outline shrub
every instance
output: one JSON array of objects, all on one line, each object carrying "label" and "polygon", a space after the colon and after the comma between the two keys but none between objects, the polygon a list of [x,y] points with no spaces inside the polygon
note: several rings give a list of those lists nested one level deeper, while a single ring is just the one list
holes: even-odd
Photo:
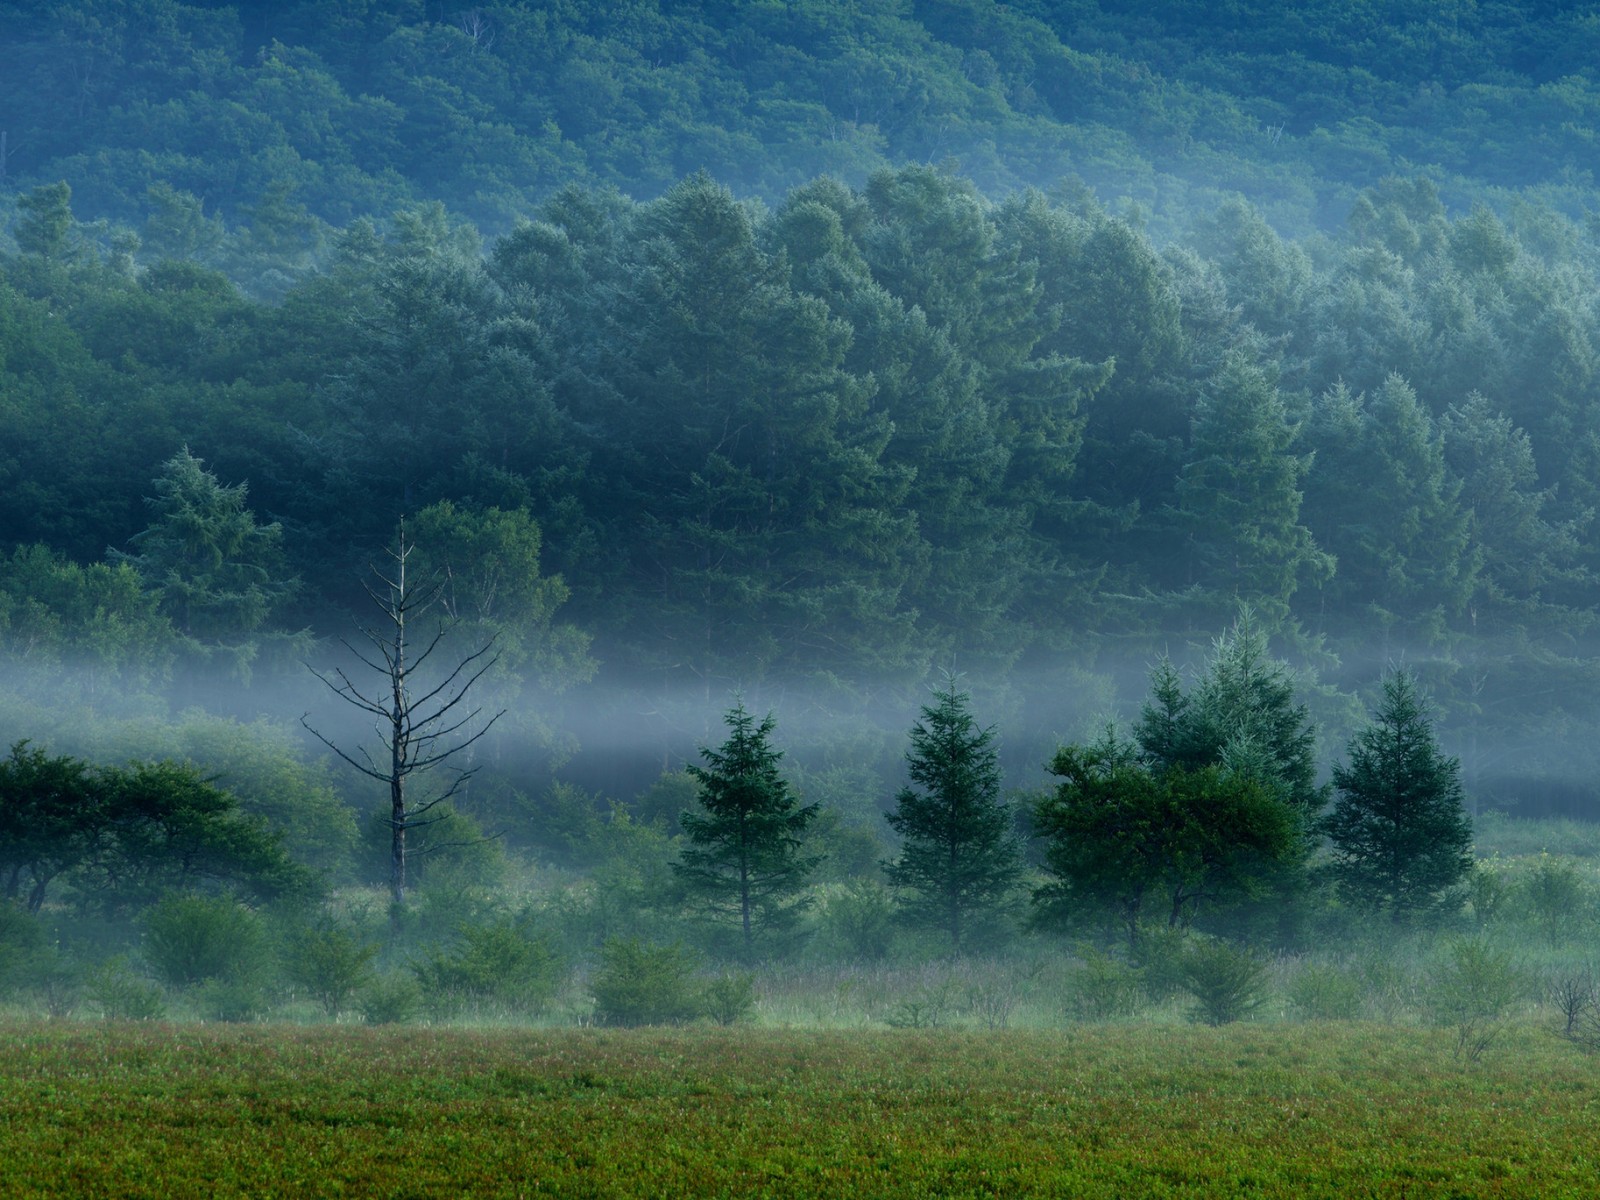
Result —
[{"label": "shrub", "polygon": [[71,1016],[83,998],[83,968],[79,962],[53,947],[47,947],[34,957],[30,973],[30,982],[41,1000],[47,1014],[53,1018],[65,1018]]},{"label": "shrub", "polygon": [[612,937],[603,945],[599,967],[590,983],[598,1023],[627,1026],[682,1023],[693,1019],[701,1012],[702,996],[693,979],[697,963],[694,954],[680,945],[649,945],[635,938]]},{"label": "shrub", "polygon": [[1554,1007],[1564,1020],[1561,1036],[1578,1041],[1592,1028],[1597,995],[1597,979],[1593,968],[1586,965],[1555,968],[1545,973],[1542,982],[1543,998]]},{"label": "shrub", "polygon": [[539,1011],[551,1000],[559,986],[562,974],[557,955],[544,936],[530,935],[518,922],[507,918],[481,926],[461,926],[457,945],[448,951],[437,949],[411,969],[426,996],[447,1011],[463,1003],[493,1002],[516,1010]]},{"label": "shrub", "polygon": [[1508,891],[1505,883],[1496,867],[1480,861],[1474,867],[1465,880],[1467,898],[1471,906],[1475,922],[1480,930],[1497,918],[1504,904]]},{"label": "shrub", "polygon": [[1069,1011],[1078,1019],[1088,1021],[1105,1021],[1133,1014],[1140,1008],[1145,996],[1143,972],[1094,947],[1084,946],[1078,952],[1082,964],[1069,976]]},{"label": "shrub", "polygon": [[88,998],[98,1006],[106,1019],[135,1021],[156,1020],[165,1015],[165,997],[159,985],[137,974],[123,957],[116,957],[102,964],[87,975],[85,990]]},{"label": "shrub", "polygon": [[1152,1002],[1160,1004],[1184,988],[1184,964],[1188,938],[1184,930],[1163,924],[1141,924],[1138,928],[1132,954],[1132,963],[1140,970],[1146,994]]},{"label": "shrub", "polygon": [[934,1029],[946,1026],[961,1013],[959,980],[946,974],[929,974],[911,995],[897,1003],[884,1018],[886,1023],[893,1028]]},{"label": "shrub", "polygon": [[839,948],[846,957],[862,962],[876,962],[886,958],[892,946],[895,930],[895,911],[892,898],[887,888],[872,880],[858,880],[829,895],[821,919],[825,939]]},{"label": "shrub", "polygon": [[378,945],[364,941],[348,930],[328,920],[293,932],[286,941],[283,957],[284,974],[289,981],[306,991],[331,1020],[349,1005],[353,996],[372,980],[372,963],[378,951]]},{"label": "shrub", "polygon": [[1572,862],[1541,853],[1530,872],[1520,882],[1519,892],[1528,910],[1551,944],[1557,943],[1587,911],[1589,899],[1588,890]]},{"label": "shrub", "polygon": [[755,1005],[754,976],[748,972],[722,974],[705,983],[701,1005],[705,1014],[720,1025],[729,1026],[748,1020],[752,1015]]},{"label": "shrub", "polygon": [[259,979],[246,976],[233,978],[219,977],[210,979],[196,988],[195,999],[196,1010],[202,1018],[222,1022],[241,1023],[255,1021],[265,1016],[271,1006]]},{"label": "shrub", "polygon": [[20,904],[13,902],[0,902],[0,994],[7,993],[19,985],[29,976],[32,963],[44,949],[46,941],[44,930],[39,921]]},{"label": "shrub", "polygon": [[186,987],[210,980],[237,978],[259,967],[262,942],[260,926],[255,914],[233,899],[185,893],[167,895],[147,912],[144,918],[143,955],[162,980],[175,987]]},{"label": "shrub", "polygon": [[1236,1021],[1254,1012],[1266,999],[1266,964],[1253,953],[1219,940],[1207,939],[1193,942],[1184,953],[1181,972],[1184,987],[1197,1001],[1191,1012],[1191,1020],[1217,1026]]},{"label": "shrub", "polygon": [[1295,975],[1288,987],[1288,998],[1298,1013],[1312,1020],[1353,1020],[1360,1016],[1363,1007],[1364,991],[1360,981],[1347,970],[1330,964],[1305,964]]},{"label": "shrub", "polygon": [[1447,960],[1435,967],[1429,979],[1429,1009],[1435,1024],[1456,1029],[1455,1054],[1476,1062],[1506,1024],[1506,1016],[1522,995],[1525,980],[1511,953],[1480,939],[1461,939],[1450,946]]},{"label": "shrub", "polygon": [[421,1006],[422,998],[421,990],[415,978],[411,974],[392,973],[373,977],[361,994],[359,1003],[365,1022],[372,1025],[403,1024],[414,1019]]}]

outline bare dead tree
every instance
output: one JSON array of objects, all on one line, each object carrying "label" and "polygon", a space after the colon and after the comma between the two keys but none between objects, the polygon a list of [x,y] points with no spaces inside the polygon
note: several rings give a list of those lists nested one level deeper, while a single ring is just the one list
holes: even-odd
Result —
[{"label": "bare dead tree", "polygon": [[471,41],[474,51],[492,49],[497,35],[489,18],[481,9],[475,8],[460,15],[458,19],[458,26]]},{"label": "bare dead tree", "polygon": [[[497,662],[493,639],[454,663],[438,682],[414,694],[415,679],[444,640],[452,623],[440,620],[420,653],[413,655],[407,627],[440,602],[448,580],[434,576],[415,589],[407,580],[407,561],[416,545],[406,541],[402,520],[395,549],[387,552],[393,568],[387,572],[372,567],[379,586],[362,585],[383,619],[374,626],[357,627],[372,650],[362,651],[343,638],[340,643],[381,679],[363,689],[340,667],[326,673],[307,668],[339,698],[375,719],[375,732],[383,753],[377,756],[364,747],[353,756],[301,717],[303,727],[354,769],[388,786],[390,803],[391,857],[391,899],[397,911],[404,904],[407,885],[408,833],[444,819],[449,813],[432,811],[459,793],[478,768],[452,762],[487,733],[505,710],[481,722],[482,709],[467,703],[471,687]],[[413,778],[438,770],[446,777],[421,800],[407,787]]]}]

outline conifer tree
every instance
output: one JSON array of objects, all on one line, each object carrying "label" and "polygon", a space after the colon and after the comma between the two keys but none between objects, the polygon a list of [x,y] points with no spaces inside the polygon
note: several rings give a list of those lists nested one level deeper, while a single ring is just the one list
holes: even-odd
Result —
[{"label": "conifer tree", "polygon": [[966,693],[958,691],[950,679],[913,727],[907,759],[912,785],[899,792],[895,811],[887,816],[891,827],[905,839],[899,859],[885,866],[890,882],[915,896],[907,910],[909,917],[949,935],[952,953],[960,953],[973,916],[999,907],[1020,873],[1020,850],[1010,828],[1010,814],[999,800],[1001,774],[994,745],[994,729],[977,729]]},{"label": "conifer tree", "polygon": [[705,766],[691,765],[686,768],[699,785],[700,811],[685,811],[680,824],[689,842],[673,867],[681,880],[717,913],[738,914],[744,956],[753,957],[758,933],[787,930],[806,904],[799,894],[821,858],[802,853],[803,835],[818,813],[817,805],[800,806],[778,768],[782,753],[771,746],[769,738],[777,723],[770,713],[758,724],[740,701],[724,716],[731,733],[719,749],[701,748]]},{"label": "conifer tree", "polygon": [[1437,906],[1445,892],[1463,878],[1472,865],[1472,829],[1463,808],[1458,761],[1439,752],[1425,700],[1410,673],[1396,671],[1383,680],[1383,700],[1369,725],[1356,734],[1349,748],[1349,766],[1335,766],[1332,779],[1339,795],[1325,825],[1334,854],[1333,873],[1342,893],[1356,903],[1389,911],[1398,924],[1413,913]]},{"label": "conifer tree", "polygon": [[259,525],[247,504],[247,484],[225,485],[185,446],[164,463],[153,484],[156,495],[147,501],[152,523],[130,540],[137,553],[109,552],[113,562],[130,564],[160,599],[161,608],[201,660],[215,658],[227,664],[235,678],[248,683],[252,662],[267,639],[284,641],[293,652],[305,650],[305,635],[276,636],[266,627],[272,614],[295,594],[300,584],[287,570],[282,549],[282,527],[277,523]]}]

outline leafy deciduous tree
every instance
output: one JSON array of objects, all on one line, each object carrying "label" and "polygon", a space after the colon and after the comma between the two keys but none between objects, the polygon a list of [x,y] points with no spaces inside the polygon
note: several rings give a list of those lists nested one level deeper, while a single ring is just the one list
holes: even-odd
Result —
[{"label": "leafy deciduous tree", "polygon": [[1153,917],[1173,928],[1186,927],[1198,913],[1219,903],[1265,896],[1300,852],[1299,831],[1291,813],[1258,778],[1213,764],[1190,768],[1142,762],[1137,747],[1109,733],[1089,746],[1068,746],[1059,751],[1050,768],[1063,782],[1035,807],[1035,830],[1047,839],[1046,869],[1054,880],[1034,892],[1036,924],[1064,927],[1108,914],[1121,922],[1131,943],[1137,939],[1140,923]]}]

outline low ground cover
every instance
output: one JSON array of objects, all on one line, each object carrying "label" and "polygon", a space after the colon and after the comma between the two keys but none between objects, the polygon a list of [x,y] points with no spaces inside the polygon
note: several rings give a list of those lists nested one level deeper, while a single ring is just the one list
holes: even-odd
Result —
[{"label": "low ground cover", "polygon": [[0,1024],[0,1154],[7,1196],[1018,1196],[1589,1195],[1600,1169],[1600,1061],[1532,1024],[1514,1026],[1476,1063],[1455,1054],[1449,1030],[1369,1023],[1238,1024],[1219,1029],[1143,1023],[1077,1026],[1063,1030],[501,1029],[10,1021]]}]

